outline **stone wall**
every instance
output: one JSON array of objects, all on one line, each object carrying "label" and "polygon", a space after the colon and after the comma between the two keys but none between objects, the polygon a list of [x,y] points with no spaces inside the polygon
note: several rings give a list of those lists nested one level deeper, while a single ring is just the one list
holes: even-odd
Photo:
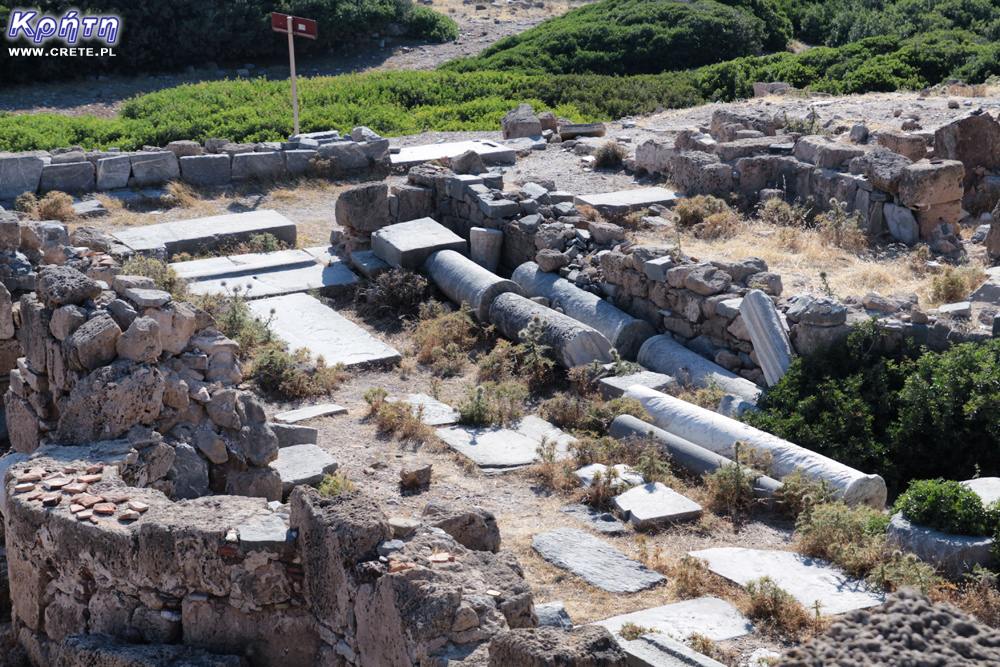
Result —
[{"label": "stone wall", "polygon": [[43,193],[55,190],[71,193],[147,187],[178,180],[196,186],[220,186],[247,180],[272,180],[306,175],[312,159],[328,160],[329,172],[340,172],[389,166],[389,142],[372,133],[359,133],[356,141],[341,137],[337,131],[298,135],[286,142],[272,142],[237,144],[227,139],[208,139],[202,144],[195,141],[173,141],[164,148],[146,147],[141,152],[89,151],[79,146],[43,151],[0,154],[0,200],[12,200],[24,193]]}]

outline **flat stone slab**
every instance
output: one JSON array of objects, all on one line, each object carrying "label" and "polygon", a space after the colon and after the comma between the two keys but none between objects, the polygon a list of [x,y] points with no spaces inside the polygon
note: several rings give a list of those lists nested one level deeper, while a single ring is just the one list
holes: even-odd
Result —
[{"label": "flat stone slab", "polygon": [[347,367],[370,364],[394,364],[400,362],[401,356],[395,349],[375,338],[364,329],[343,317],[313,297],[305,294],[289,294],[284,296],[261,299],[249,302],[248,306],[253,314],[264,320],[271,318],[271,328],[292,350],[308,348],[314,357],[322,356],[327,365],[332,366],[340,363]]},{"label": "flat stone slab", "polygon": [[415,416],[422,407],[421,422],[430,426],[444,426],[458,423],[460,417],[458,411],[448,405],[426,394],[418,393],[416,394],[409,394],[399,397],[391,397],[386,400],[392,402],[401,400],[412,405]]},{"label": "flat stone slab", "polygon": [[358,251],[350,253],[350,261],[355,270],[356,270],[368,279],[376,279],[380,274],[390,270],[391,268],[388,264],[379,258],[371,251]]},{"label": "flat stone slab", "polygon": [[549,563],[571,572],[593,586],[614,593],[635,593],[657,585],[667,580],[662,575],[646,567],[600,539],[581,530],[573,528],[561,528],[534,536],[532,543],[533,548]]},{"label": "flat stone slab", "polygon": [[723,663],[714,660],[675,640],[661,634],[649,634],[631,642],[619,639],[618,643],[626,654],[628,667],[724,667]]},{"label": "flat stone slab", "polygon": [[680,197],[673,191],[658,187],[651,187],[597,194],[579,195],[574,198],[574,202],[577,206],[582,205],[589,205],[603,214],[624,213],[647,207],[654,204],[666,206],[673,206]]},{"label": "flat stone slab", "polygon": [[584,523],[600,533],[613,536],[625,533],[625,526],[612,514],[608,512],[601,512],[589,506],[581,504],[575,504],[566,506],[560,508],[561,511],[574,518]]},{"label": "flat stone slab", "polygon": [[791,552],[728,547],[689,552],[690,556],[707,561],[712,572],[741,585],[765,576],[769,577],[812,612],[818,601],[820,614],[837,615],[882,604],[885,596],[870,591],[863,581],[849,576],[828,562]]},{"label": "flat stone slab", "polygon": [[640,371],[640,372],[619,376],[605,377],[600,380],[600,389],[602,397],[606,400],[621,397],[628,388],[635,385],[641,385],[657,391],[666,392],[679,383],[671,376],[651,371]]},{"label": "flat stone slab", "polygon": [[703,510],[701,506],[659,482],[652,482],[641,486],[637,486],[614,498],[612,504],[638,528],[645,528],[657,523],[689,520],[701,516]]},{"label": "flat stone slab", "polygon": [[245,523],[236,527],[241,547],[250,550],[282,550],[294,548],[295,536],[281,517],[276,514],[262,516],[254,516]]},{"label": "flat stone slab", "polygon": [[391,164],[395,166],[409,167],[434,160],[456,157],[470,150],[477,152],[486,164],[511,164],[516,162],[516,148],[485,140],[472,140],[474,141],[453,142],[400,148],[399,152],[390,156]]},{"label": "flat stone slab", "polygon": [[335,291],[359,284],[359,279],[338,257],[327,254],[320,261],[317,249],[293,249],[268,253],[256,253],[212,258],[170,264],[180,276],[188,281],[190,291],[195,294],[230,294],[238,285],[241,293],[248,298],[260,298],[313,290]]},{"label": "flat stone slab", "polygon": [[268,465],[278,473],[281,479],[283,494],[288,494],[296,485],[313,485],[319,483],[325,474],[329,474],[337,470],[338,465],[331,456],[316,445],[304,444],[280,448],[277,459]]},{"label": "flat stone slab", "polygon": [[704,597],[656,607],[613,617],[594,623],[608,629],[615,636],[624,624],[629,623],[654,630],[677,639],[685,639],[693,634],[700,634],[714,641],[722,641],[750,634],[755,630],[753,623],[728,602],[714,597]]},{"label": "flat stone slab", "polygon": [[279,414],[274,417],[275,421],[291,424],[319,417],[346,414],[347,408],[331,403],[308,406],[285,412]]},{"label": "flat stone slab", "polygon": [[454,250],[462,254],[466,254],[466,241],[430,217],[415,220],[388,226],[378,230],[371,237],[371,247],[376,256],[394,267],[411,270],[418,270],[430,255],[440,250]]},{"label": "flat stone slab", "polygon": [[556,444],[556,459],[568,457],[568,444],[576,439],[539,418],[524,417],[509,429],[500,427],[476,428],[465,426],[455,426],[436,429],[436,434],[449,446],[473,461],[486,472],[501,472],[526,466],[538,461],[538,448],[543,437]]},{"label": "flat stone slab", "polygon": [[290,246],[295,246],[297,235],[295,224],[278,212],[271,210],[259,210],[249,212],[170,222],[127,229],[117,232],[112,235],[119,242],[140,254],[164,254],[169,257],[181,253],[197,254],[224,246],[249,241],[252,235],[269,233]]}]

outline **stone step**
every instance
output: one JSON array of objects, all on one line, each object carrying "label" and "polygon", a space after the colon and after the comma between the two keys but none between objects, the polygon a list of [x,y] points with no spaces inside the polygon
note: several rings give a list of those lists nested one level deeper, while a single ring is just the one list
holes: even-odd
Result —
[{"label": "stone step", "polygon": [[255,300],[248,303],[251,312],[263,320],[270,319],[272,331],[293,350],[304,348],[309,349],[314,358],[322,356],[327,365],[343,364],[347,367],[374,364],[395,364],[401,360],[401,355],[395,349],[375,338],[364,329],[343,317],[313,297],[305,294],[289,294],[284,296]]},{"label": "stone step", "polygon": [[331,294],[358,284],[359,279],[339,258],[329,253],[326,247],[304,249],[295,249],[265,253],[255,253],[211,258],[170,264],[180,276],[189,282],[189,290],[195,294],[230,294],[238,285],[241,294],[249,298],[260,298],[313,290]]},{"label": "stone step", "polygon": [[287,424],[294,424],[298,422],[319,417],[338,415],[347,413],[347,408],[331,403],[307,406],[278,414],[274,417],[275,421]]},{"label": "stone step", "polygon": [[807,611],[814,612],[818,602],[820,614],[835,615],[875,606],[884,603],[884,595],[870,591],[863,580],[853,578],[828,562],[793,552],[761,550],[732,547],[708,549],[690,552],[690,556],[707,561],[711,571],[729,580],[742,585],[765,576],[769,577],[806,607]]},{"label": "stone step", "polygon": [[618,641],[620,645],[626,654],[628,667],[724,667],[723,663],[718,662],[671,638],[660,634],[649,634],[637,640],[631,641]]},{"label": "stone step", "polygon": [[116,232],[112,236],[119,242],[137,253],[164,256],[168,258],[181,253],[198,254],[215,250],[227,245],[249,242],[253,235],[269,233],[293,248],[296,244],[297,232],[295,224],[278,212],[271,210],[259,210],[250,212],[176,221],[132,228]]},{"label": "stone step", "polygon": [[486,164],[513,164],[516,160],[516,148],[484,140],[472,140],[474,141],[453,142],[400,148],[399,152],[391,155],[392,166],[409,167],[434,160],[456,157],[470,150],[477,152]]},{"label": "stone step", "polygon": [[337,462],[317,445],[307,444],[279,448],[278,459],[270,463],[269,467],[276,471],[281,479],[283,496],[289,494],[295,486],[319,484],[324,475],[335,472],[338,466]]},{"label": "stone step", "polygon": [[584,205],[590,206],[605,215],[626,213],[645,208],[654,204],[672,207],[680,197],[677,193],[667,189],[658,187],[651,187],[596,194],[579,195],[574,198],[574,202],[577,206]]},{"label": "stone step", "polygon": [[549,563],[571,572],[593,586],[614,593],[635,593],[667,581],[662,575],[645,567],[616,548],[594,536],[576,528],[561,528],[534,536],[531,546]]},{"label": "stone step", "polygon": [[704,597],[651,608],[631,613],[616,616],[594,623],[604,627],[616,635],[623,625],[630,623],[679,639],[685,639],[694,634],[702,635],[714,641],[721,641],[743,636],[755,631],[753,623],[726,601],[712,597]]}]

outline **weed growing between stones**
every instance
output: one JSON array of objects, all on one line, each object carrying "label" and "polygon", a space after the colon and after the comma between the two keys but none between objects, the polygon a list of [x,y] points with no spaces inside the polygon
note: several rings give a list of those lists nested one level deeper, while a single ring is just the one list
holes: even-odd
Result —
[{"label": "weed growing between stones", "polygon": [[616,141],[608,141],[598,148],[594,155],[595,159],[594,166],[598,168],[609,169],[619,169],[629,154],[627,149],[622,146]]},{"label": "weed growing between stones", "polygon": [[723,397],[726,393],[718,383],[711,380],[709,380],[706,387],[697,387],[687,384],[682,384],[679,388],[669,391],[675,397],[703,408],[715,411],[718,407]]},{"label": "weed growing between stones", "polygon": [[827,480],[814,478],[800,469],[797,469],[782,479],[782,484],[776,494],[777,506],[794,519],[811,510],[815,506],[835,502],[835,495]]},{"label": "weed growing between stones", "polygon": [[15,203],[16,210],[26,213],[31,217],[37,220],[57,220],[64,222],[71,220],[76,217],[73,207],[73,200],[69,194],[59,191],[51,191],[39,198],[33,193],[24,193],[18,196]]},{"label": "weed growing between stones", "polygon": [[394,269],[379,275],[376,279],[366,282],[358,288],[355,297],[358,312],[364,317],[392,317],[400,320],[417,314],[430,295],[430,287],[426,278],[409,271]]},{"label": "weed growing between stones", "polygon": [[497,382],[522,381],[532,391],[539,391],[549,386],[556,380],[555,365],[549,354],[550,348],[541,342],[544,331],[545,322],[536,317],[519,335],[521,342],[515,345],[500,339],[491,351],[480,359],[477,372],[477,382]]},{"label": "weed growing between stones", "polygon": [[351,493],[356,490],[356,485],[348,479],[344,471],[338,471],[332,474],[325,475],[317,487],[318,492],[324,497],[331,498],[343,494]]},{"label": "weed growing between stones", "polygon": [[541,416],[565,430],[571,431],[579,435],[601,436],[606,434],[612,421],[617,417],[624,414],[632,415],[640,419],[649,419],[638,400],[627,397],[620,397],[605,401],[595,394],[587,396],[576,396],[564,393],[560,393],[542,403],[539,410]]},{"label": "weed growing between stones", "polygon": [[780,227],[803,228],[807,226],[810,218],[810,209],[798,203],[791,204],[779,198],[775,198],[759,203],[757,210],[757,214],[760,221],[764,223]]},{"label": "weed growing between stones", "polygon": [[724,649],[716,644],[713,640],[706,636],[698,633],[693,633],[683,642],[692,649],[699,653],[725,665],[734,665],[738,664],[738,655],[732,650]]},{"label": "weed growing between stones", "polygon": [[362,396],[369,406],[369,419],[375,423],[379,433],[389,434],[404,440],[424,441],[431,436],[431,428],[422,422],[423,408],[419,405],[416,410],[411,404],[404,401],[387,402],[388,393],[385,389],[378,387],[369,390]]},{"label": "weed growing between stones", "polygon": [[616,377],[641,371],[642,367],[636,363],[624,360],[616,349],[612,348],[610,353],[612,360],[610,365],[603,364],[596,360],[589,364],[573,368],[568,371],[568,378],[577,393],[582,396],[593,394],[599,391],[599,383],[602,378],[609,377]]},{"label": "weed growing between stones", "polygon": [[[125,263],[121,270],[124,275],[138,275],[152,278],[157,289],[167,292],[177,301],[185,301],[191,297],[185,280],[181,278],[171,266],[156,259],[140,255],[136,255]],[[199,307],[204,307],[199,303]]]},{"label": "weed growing between stones", "polygon": [[647,634],[654,633],[659,633],[659,630],[638,625],[631,622],[624,622],[616,634],[623,640],[630,641],[636,640]]},{"label": "weed growing between stones", "polygon": [[931,284],[931,298],[934,303],[953,303],[963,301],[988,278],[982,268],[969,266],[963,267],[957,267],[947,266],[941,273],[933,277]]},{"label": "weed growing between stones", "polygon": [[745,614],[771,632],[797,640],[814,633],[822,623],[818,612],[814,616],[788,592],[781,588],[769,577],[765,576],[747,583],[745,587],[747,595]]},{"label": "weed growing between stones", "polygon": [[524,401],[528,398],[528,390],[524,385],[517,382],[485,382],[469,390],[466,400],[458,406],[461,424],[477,427],[494,426],[502,426],[518,419],[523,416]]},{"label": "weed growing between stones", "polygon": [[737,441],[734,445],[735,454],[732,462],[703,477],[709,494],[709,505],[712,509],[730,514],[749,511],[755,504],[753,481],[770,467],[770,460],[763,456],[754,448],[748,448],[745,443]]},{"label": "weed growing between stones", "polygon": [[666,569],[664,573],[670,582],[673,594],[681,600],[685,600],[711,596],[716,597],[728,597],[728,590],[730,586],[720,577],[711,572],[706,561],[686,554],[676,563]]},{"label": "weed growing between stones", "polygon": [[457,311],[451,311],[439,302],[431,301],[419,305],[419,319],[412,327],[413,351],[419,363],[430,365],[435,373],[448,377],[458,374],[466,364],[468,353],[492,337],[492,326],[482,330],[476,323],[472,310],[465,304]]},{"label": "weed growing between stones", "polygon": [[859,212],[848,214],[845,205],[831,197],[829,210],[818,215],[815,220],[816,224],[820,231],[821,240],[828,244],[835,246],[852,253],[859,253],[868,248],[868,238],[864,228],[864,220]]},{"label": "weed growing between stones", "polygon": [[595,472],[592,484],[587,489],[583,497],[584,503],[600,511],[609,511],[612,507],[612,501],[617,494],[621,492],[622,482],[620,481],[618,471],[610,466],[604,473]]},{"label": "weed growing between stones", "polygon": [[675,221],[679,228],[686,229],[695,227],[704,223],[710,216],[731,211],[729,207],[724,200],[710,195],[698,195],[693,197],[681,199],[677,203],[674,210],[675,214]]}]

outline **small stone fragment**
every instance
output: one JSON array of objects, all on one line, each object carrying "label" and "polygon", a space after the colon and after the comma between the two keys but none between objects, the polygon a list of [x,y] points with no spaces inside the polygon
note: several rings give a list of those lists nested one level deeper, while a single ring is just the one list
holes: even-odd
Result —
[{"label": "small stone fragment", "polygon": [[87,475],[81,476],[75,479],[77,482],[89,484],[98,482],[102,480],[102,475],[98,474],[89,474]]},{"label": "small stone fragment", "polygon": [[74,514],[76,514],[85,510],[85,509],[82,505],[76,504],[71,504],[70,508],[70,512]]},{"label": "small stone fragment", "polygon": [[35,484],[29,483],[21,483],[14,486],[15,493],[25,493],[29,491],[35,490],[36,487]]},{"label": "small stone fragment", "polygon": [[111,492],[103,495],[105,501],[109,503],[118,504],[130,500],[130,496],[128,493],[120,492]]},{"label": "small stone fragment", "polygon": [[96,514],[105,515],[113,515],[117,509],[113,503],[100,503],[94,506],[93,510]]},{"label": "small stone fragment", "polygon": [[129,501],[127,507],[127,508],[136,512],[143,513],[147,511],[150,507],[149,505],[140,501]]},{"label": "small stone fragment", "polygon": [[49,492],[51,493],[44,494],[41,498],[43,505],[50,506],[54,506],[59,504],[62,498],[61,493],[57,492]]},{"label": "small stone fragment", "polygon": [[85,472],[88,474],[95,474],[101,472],[106,465],[102,462],[94,465],[87,468]]},{"label": "small stone fragment", "polygon": [[131,521],[138,520],[141,515],[137,512],[133,510],[126,509],[120,514],[119,519],[121,521]]},{"label": "small stone fragment", "polygon": [[74,501],[86,508],[90,508],[99,503],[103,502],[105,500],[100,496],[89,494],[85,494]]},{"label": "small stone fragment", "polygon": [[80,512],[75,515],[78,520],[85,520],[93,518],[93,511],[88,509]]},{"label": "small stone fragment", "polygon": [[72,483],[72,479],[64,477],[55,478],[44,480],[42,483],[45,488],[51,490],[58,490]]},{"label": "small stone fragment", "polygon": [[75,483],[65,485],[62,489],[65,492],[75,494],[80,494],[86,492],[88,488],[88,484],[82,483],[77,482]]}]

